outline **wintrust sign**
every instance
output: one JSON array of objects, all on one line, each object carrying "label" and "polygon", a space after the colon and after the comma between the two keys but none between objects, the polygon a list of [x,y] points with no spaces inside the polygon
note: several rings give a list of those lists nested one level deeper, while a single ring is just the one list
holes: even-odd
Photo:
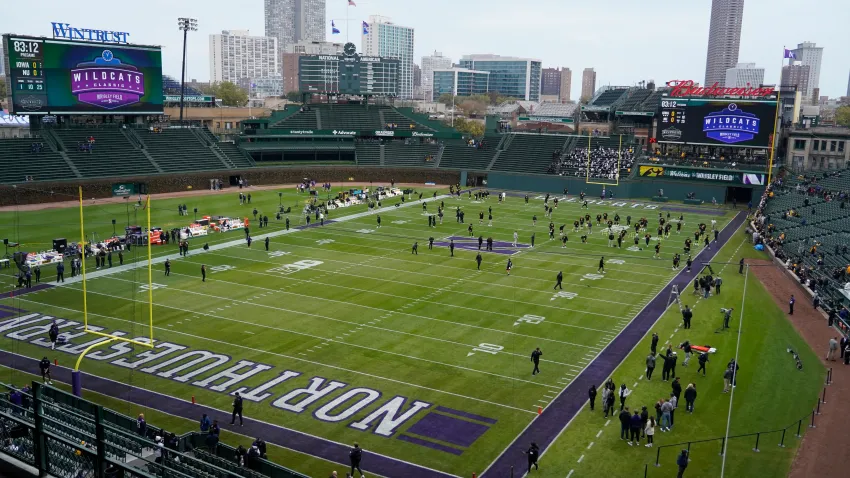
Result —
[{"label": "wintrust sign", "polygon": [[732,96],[755,97],[767,97],[775,94],[774,87],[767,87],[753,88],[748,82],[747,87],[737,88],[729,88],[723,87],[716,83],[710,87],[701,87],[695,84],[693,80],[671,80],[666,83],[668,87],[673,88],[669,95],[671,97],[696,97],[700,96],[707,97]]}]

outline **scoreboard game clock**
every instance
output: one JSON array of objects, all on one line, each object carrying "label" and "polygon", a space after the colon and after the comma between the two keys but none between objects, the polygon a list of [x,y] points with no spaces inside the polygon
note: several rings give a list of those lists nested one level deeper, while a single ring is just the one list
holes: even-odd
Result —
[{"label": "scoreboard game clock", "polygon": [[10,89],[9,94],[13,99],[12,110],[16,112],[39,111],[47,102],[47,92],[44,68],[44,41],[37,39],[11,39],[7,44],[8,72]]},{"label": "scoreboard game clock", "polygon": [[6,54],[7,78],[10,112],[19,115],[75,114],[163,114],[161,47],[155,46],[106,44],[101,42],[75,41],[22,36],[7,34],[2,37]]},{"label": "scoreboard game clock", "polygon": [[774,132],[777,101],[725,99],[661,98],[656,138],[659,143],[672,143],[740,147],[768,148]]}]

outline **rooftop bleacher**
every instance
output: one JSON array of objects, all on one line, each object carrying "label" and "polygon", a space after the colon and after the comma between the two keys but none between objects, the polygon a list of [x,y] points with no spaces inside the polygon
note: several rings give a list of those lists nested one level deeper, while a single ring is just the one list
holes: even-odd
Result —
[{"label": "rooftop bleacher", "polygon": [[571,117],[575,115],[578,105],[574,103],[542,103],[534,110],[533,114],[536,116],[567,117]]},{"label": "rooftop bleacher", "polygon": [[[48,142],[38,138],[11,138],[9,139],[0,139],[0,183],[24,183],[29,176],[34,181],[43,181],[69,179],[76,178],[76,174],[71,169],[60,153],[53,150]],[[33,152],[33,144],[40,144],[40,152]]]},{"label": "rooftop bleacher", "polygon": [[614,87],[605,90],[600,93],[588,103],[588,106],[593,107],[609,107],[615,104],[619,100],[628,92],[628,88],[622,88]]},{"label": "rooftop bleacher", "polygon": [[636,88],[631,91],[626,100],[622,103],[618,109],[620,111],[642,111],[639,108],[647,98],[652,95],[653,91],[645,88]]}]

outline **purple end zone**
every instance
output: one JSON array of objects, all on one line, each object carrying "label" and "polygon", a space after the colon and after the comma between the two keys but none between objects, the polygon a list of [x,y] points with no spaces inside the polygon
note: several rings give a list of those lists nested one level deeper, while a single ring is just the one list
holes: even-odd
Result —
[{"label": "purple end zone", "polygon": [[[502,453],[480,477],[492,478],[507,476],[511,467],[522,471],[527,465],[525,454],[512,452],[508,454],[508,450],[524,449],[534,440],[544,452],[554,441],[563,428],[579,413],[587,400],[587,391],[591,385],[599,386],[608,378],[665,311],[667,307],[667,299],[674,284],[681,290],[687,290],[690,284],[699,273],[701,268],[693,268],[691,273],[684,269],[654,297],[626,327],[546,408]],[[743,211],[737,214],[721,232],[717,244],[710,250],[703,250],[694,257],[694,262],[709,262],[745,221],[747,212]]]},{"label": "purple end zone", "polygon": [[414,437],[401,434],[397,439],[405,441],[418,445],[423,446],[456,455],[461,455],[464,451],[450,447],[436,443],[431,442]]},{"label": "purple end zone", "polygon": [[464,447],[469,447],[473,443],[491,427],[488,426],[434,413],[430,413],[410,427],[406,432],[429,438],[445,442]]},{"label": "purple end zone", "polygon": [[[81,372],[82,387],[87,390],[133,403],[140,406],[155,409],[196,422],[202,413],[206,413],[214,419],[219,419],[224,429],[231,429],[226,420],[230,418],[231,413],[157,393],[93,375]],[[268,442],[336,463],[344,464],[348,462],[349,446],[245,417],[244,427],[233,427],[232,431],[245,436],[261,436]],[[437,478],[452,478],[453,475],[422,467],[415,464],[397,460],[390,457],[372,454],[366,449],[363,454],[363,464],[368,472],[388,477]],[[0,364],[12,368],[17,369],[36,376],[40,375],[38,360],[6,351],[0,349]],[[58,380],[67,384],[72,384],[71,369],[64,367],[53,367],[51,371],[53,380]]]},{"label": "purple end zone", "polygon": [[490,418],[466,412],[445,407],[439,406],[434,410],[440,412],[450,414],[486,423],[496,424],[498,420]]},{"label": "purple end zone", "polygon": [[472,251],[488,252],[509,255],[515,254],[530,247],[528,244],[517,243],[515,247],[511,242],[499,241],[493,241],[493,251],[486,251],[486,240],[479,249],[477,238],[464,236],[452,236],[440,241],[435,241],[434,246],[441,247],[449,248],[450,240],[454,240],[456,249],[460,249]]},{"label": "purple end zone", "polygon": [[48,283],[39,283],[30,288],[15,289],[7,293],[7,297],[11,298],[27,294],[44,290],[53,287],[53,285]]}]

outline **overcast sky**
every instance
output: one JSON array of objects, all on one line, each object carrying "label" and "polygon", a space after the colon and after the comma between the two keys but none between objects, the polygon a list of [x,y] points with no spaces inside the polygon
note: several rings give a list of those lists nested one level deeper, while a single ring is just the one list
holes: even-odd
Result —
[{"label": "overcast sky", "polygon": [[[659,84],[672,79],[704,80],[711,0],[356,0],[357,7],[346,7],[348,0],[327,0],[327,40],[346,41],[346,9],[352,20],[351,39],[360,47],[359,22],[374,14],[389,16],[398,24],[415,28],[415,61],[436,50],[457,61],[462,54],[485,53],[530,57],[542,60],[544,67],[567,66],[573,70],[572,99],[579,97],[581,70],[592,66],[597,71],[597,85],[632,85],[641,80],[655,79]],[[198,18],[200,31],[191,33],[188,48],[188,79],[209,80],[209,35],[227,29],[247,29],[258,36],[264,33],[263,0],[148,0],[138,3],[110,0],[31,0],[5,2],[0,21],[0,31],[51,37],[51,21],[70,23],[77,27],[131,32],[131,42],[163,45],[164,73],[179,78],[182,36],[175,25],[177,16]],[[808,40],[824,47],[820,81],[821,95],[836,97],[846,95],[850,65],[850,7],[846,0],[746,0],[739,62],[753,62],[766,69],[765,83],[778,83],[783,49]],[[343,32],[339,35],[330,35],[331,18]]]}]

